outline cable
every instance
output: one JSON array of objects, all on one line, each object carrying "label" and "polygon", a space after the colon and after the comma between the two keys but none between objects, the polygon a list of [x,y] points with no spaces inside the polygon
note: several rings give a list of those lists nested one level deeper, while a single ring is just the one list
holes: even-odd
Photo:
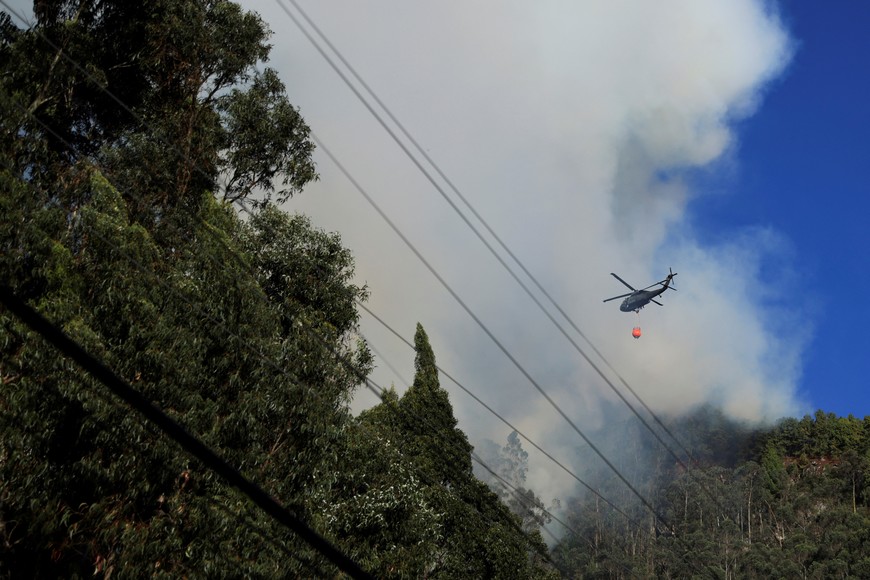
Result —
[{"label": "cable", "polygon": [[0,301],[23,322],[66,356],[70,358],[89,374],[102,383],[113,393],[141,414],[189,453],[236,488],[273,518],[299,536],[339,568],[354,578],[368,579],[372,577],[349,558],[277,502],[260,487],[244,477],[241,473],[132,387],[86,351],[78,344],[16,296],[9,286],[0,285]]},{"label": "cable", "polygon": [[667,519],[658,514],[651,502],[638,491],[634,486],[598,448],[552,399],[540,385],[494,335],[489,329],[424,257],[345,168],[323,144],[313,132],[312,137],[318,145],[369,203],[448,292],[520,372],[538,391],[581,438],[654,515],[670,528]]},{"label": "cable", "polygon": [[[587,362],[601,377],[613,391],[684,469],[689,469],[661,437],[645,420],[549,312],[449,197],[442,188],[423,166],[326,53],[280,0],[275,0],[278,4],[372,115],[463,221],[511,276]],[[292,4],[305,20],[418,151],[486,229],[490,234],[582,338],[588,343],[593,350],[669,436],[676,442],[692,461],[692,455],[610,363],[519,259],[508,247],[485,220],[408,131],[337,49],[295,0],[286,0]]]},{"label": "cable", "polygon": [[[572,471],[556,458],[491,407],[441,367],[436,365],[439,372],[449,379],[474,400],[502,422],[506,426],[519,435],[556,465],[564,471],[588,491],[603,501],[639,529],[643,530],[643,525],[622,510]],[[413,350],[414,346],[366,306],[358,302],[360,307]]]}]

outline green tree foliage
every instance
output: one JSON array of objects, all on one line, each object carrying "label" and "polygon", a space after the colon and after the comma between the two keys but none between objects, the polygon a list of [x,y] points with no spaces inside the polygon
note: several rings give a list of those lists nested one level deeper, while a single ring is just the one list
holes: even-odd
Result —
[{"label": "green tree foliage", "polygon": [[405,439],[404,446],[406,453],[429,478],[446,486],[456,485],[469,480],[472,473],[471,446],[463,432],[457,428],[457,424],[447,392],[440,387],[434,354],[423,326],[418,323],[414,337],[415,353],[415,374],[413,383],[399,402],[402,416],[405,423]]},{"label": "green tree foliage", "polygon": [[66,164],[85,157],[95,159],[126,199],[127,207],[137,220],[158,221],[176,207],[200,203],[202,191],[214,189],[220,173],[226,177],[225,197],[235,200],[250,197],[256,187],[266,198],[285,199],[315,177],[307,126],[284,94],[284,87],[270,68],[258,73],[257,64],[268,59],[270,31],[259,16],[228,0],[160,0],[144,3],[103,0],[45,0],[35,4],[36,25],[30,30],[19,31],[4,21],[0,59],[9,65],[2,79],[3,90],[15,106],[9,120],[13,134],[37,136],[45,147],[15,158],[18,171],[32,180],[42,177],[49,185]]},{"label": "green tree foliage", "polygon": [[[316,177],[310,158],[314,146],[308,138],[310,132],[298,112],[284,95],[284,87],[274,70],[268,68],[254,76],[251,86],[246,90],[234,89],[227,95],[220,98],[217,104],[226,128],[219,160],[220,167],[228,174],[224,189],[224,198],[233,201],[249,197],[258,189],[265,193],[267,201],[274,194],[280,204]],[[281,177],[281,187],[276,190],[275,179]]]},{"label": "green tree foliage", "polygon": [[431,488],[416,468],[403,454],[400,447],[390,435],[394,432],[389,422],[399,412],[396,392],[388,392],[379,406],[363,413],[357,422],[349,428],[343,451],[330,477],[333,483],[329,493],[321,496],[323,527],[331,531],[347,548],[349,553],[377,576],[387,578],[408,578],[423,577],[431,568],[431,563],[440,545],[444,545],[443,512],[436,509]]}]

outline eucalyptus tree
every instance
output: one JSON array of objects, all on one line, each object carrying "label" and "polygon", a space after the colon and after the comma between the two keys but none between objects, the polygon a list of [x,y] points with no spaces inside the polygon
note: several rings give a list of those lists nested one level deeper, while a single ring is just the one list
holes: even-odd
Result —
[{"label": "eucalyptus tree", "polygon": [[269,28],[259,16],[228,0],[158,0],[142,3],[113,0],[46,0],[35,3],[35,23],[28,29],[16,29],[12,17],[0,21],[0,60],[6,65],[0,88],[15,106],[6,111],[6,122],[15,136],[33,135],[45,144],[44,150],[16,158],[17,172],[26,179],[41,179],[51,185],[66,166],[85,157],[99,164],[126,199],[129,211],[146,223],[158,221],[176,207],[200,203],[202,190],[210,190],[232,201],[250,198],[284,200],[317,176],[310,156],[314,147],[304,120],[290,103],[275,72],[264,65],[269,56]]}]

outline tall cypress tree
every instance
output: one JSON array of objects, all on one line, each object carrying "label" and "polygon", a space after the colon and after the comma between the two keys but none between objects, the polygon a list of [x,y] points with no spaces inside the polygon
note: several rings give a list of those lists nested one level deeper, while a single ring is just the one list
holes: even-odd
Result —
[{"label": "tall cypress tree", "polygon": [[491,578],[530,577],[545,577],[551,572],[541,565],[538,555],[547,552],[537,533],[525,536],[519,521],[488,487],[473,476],[471,456],[473,449],[464,432],[459,429],[446,391],[440,386],[435,357],[425,330],[418,322],[415,337],[415,376],[413,385],[408,389],[400,401],[404,424],[409,426],[404,447],[418,468],[433,485],[431,502],[441,513],[443,547],[430,570],[432,577],[486,577]]},{"label": "tall cypress tree", "polygon": [[401,398],[400,407],[408,438],[405,446],[409,455],[433,480],[446,485],[454,485],[469,479],[472,473],[471,454],[473,449],[464,433],[458,427],[447,392],[440,387],[434,353],[424,328],[418,322],[415,335],[415,376],[413,384]]}]

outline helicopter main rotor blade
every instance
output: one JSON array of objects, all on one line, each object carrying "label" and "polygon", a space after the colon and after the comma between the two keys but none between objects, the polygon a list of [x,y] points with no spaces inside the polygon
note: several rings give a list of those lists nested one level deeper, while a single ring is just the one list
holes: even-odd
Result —
[{"label": "helicopter main rotor blade", "polygon": [[629,293],[625,294],[617,296],[603,300],[603,302],[606,302],[621,298],[623,298],[631,295],[634,293]]},{"label": "helicopter main rotor blade", "polygon": [[646,287],[641,289],[642,290],[646,290],[655,287],[659,285],[664,285],[667,281],[667,279],[660,281],[652,284]]},{"label": "helicopter main rotor blade", "polygon": [[659,302],[653,299],[651,299],[652,302],[660,306],[662,306],[664,305]]},{"label": "helicopter main rotor blade", "polygon": [[665,283],[665,281],[661,281],[661,282],[654,283],[646,287],[641,289],[642,290],[646,290]]},{"label": "helicopter main rotor blade", "polygon": [[633,291],[637,290],[634,288],[617,275],[615,273],[611,273],[612,277],[613,276],[623,284],[627,287]]},{"label": "helicopter main rotor blade", "polygon": [[[663,280],[652,284],[651,285],[644,288],[641,290],[646,290],[650,288],[652,288],[658,285],[663,285],[667,283],[668,279],[667,278]],[[668,289],[677,290],[672,284],[673,284],[673,280],[672,278],[678,274],[674,273],[671,277],[671,285],[666,286]]]}]

